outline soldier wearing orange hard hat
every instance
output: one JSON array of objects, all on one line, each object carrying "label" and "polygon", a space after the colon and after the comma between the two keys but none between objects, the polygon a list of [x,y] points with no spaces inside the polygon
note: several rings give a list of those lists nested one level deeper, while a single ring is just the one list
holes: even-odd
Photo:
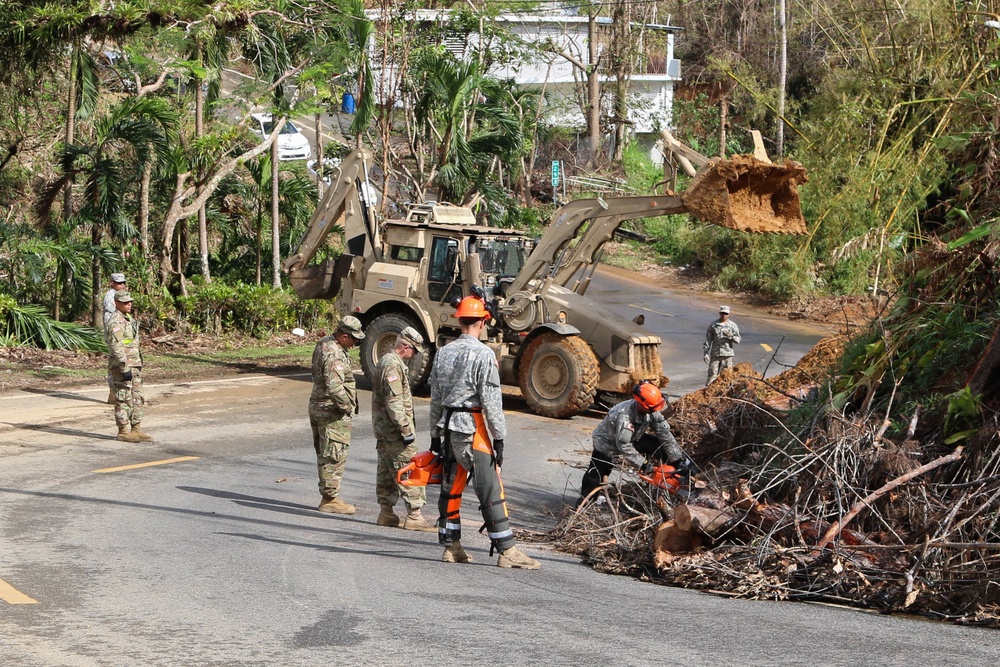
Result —
[{"label": "soldier wearing orange hard hat", "polygon": [[681,473],[689,471],[691,463],[677,443],[662,412],[667,404],[659,388],[651,382],[643,381],[634,386],[631,398],[613,407],[592,434],[593,449],[592,457],[581,483],[581,495],[576,504],[580,505],[602,485],[613,468],[613,456],[620,455],[628,462],[648,474],[652,469],[651,460],[665,461],[673,465]]},{"label": "soldier wearing orange hard hat", "polygon": [[431,400],[430,410],[431,450],[442,454],[443,466],[438,525],[439,543],[444,546],[442,561],[452,563],[465,563],[473,561],[461,544],[461,511],[462,494],[467,483],[473,483],[491,546],[491,553],[499,551],[498,566],[508,568],[538,569],[540,564],[519,549],[512,531],[502,483],[498,474],[503,462],[506,428],[497,360],[492,350],[480,341],[480,335],[491,316],[483,300],[469,295],[457,304],[456,315],[459,319],[462,335],[436,352],[430,378]]}]

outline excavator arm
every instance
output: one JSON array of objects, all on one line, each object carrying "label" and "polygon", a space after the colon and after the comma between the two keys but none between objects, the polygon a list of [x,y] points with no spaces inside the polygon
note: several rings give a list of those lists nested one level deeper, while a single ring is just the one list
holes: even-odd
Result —
[{"label": "excavator arm", "polygon": [[[740,231],[755,233],[801,234],[807,232],[800,206],[797,187],[808,179],[801,164],[789,161],[777,166],[768,159],[759,135],[754,136],[755,150],[753,155],[738,155],[728,160],[708,158],[679,142],[666,130],[663,134],[664,146],[693,178],[687,190],[680,194],[575,200],[562,207],[528,259],[523,269],[508,289],[511,294],[525,290],[533,279],[540,281],[538,287],[542,292],[551,284],[566,286],[581,269],[597,263],[603,247],[624,221],[683,213],[691,213],[702,221]],[[581,294],[586,288],[586,279],[581,279],[572,287]]]},{"label": "excavator arm", "polygon": [[[340,284],[353,256],[365,256],[365,245],[370,245],[372,252],[377,254],[380,249],[373,212],[370,208],[367,194],[374,191],[368,180],[368,165],[371,160],[370,151],[360,147],[353,150],[332,173],[330,183],[307,227],[306,233],[294,253],[283,262],[282,266],[289,275],[290,284],[301,298],[332,298],[339,292]],[[347,251],[340,262],[328,260],[317,266],[308,265],[342,217],[345,221],[344,230]]]},{"label": "excavator arm", "polygon": [[[628,220],[683,213],[687,210],[679,196],[675,195],[576,200],[562,207],[557,213],[553,222],[529,257],[524,267],[508,290],[512,293],[525,289],[529,281],[536,278],[552,278],[552,283],[565,286],[581,268],[596,262],[605,243],[610,240],[622,223]],[[577,237],[583,226],[589,223],[576,245],[570,248],[570,242]]]}]

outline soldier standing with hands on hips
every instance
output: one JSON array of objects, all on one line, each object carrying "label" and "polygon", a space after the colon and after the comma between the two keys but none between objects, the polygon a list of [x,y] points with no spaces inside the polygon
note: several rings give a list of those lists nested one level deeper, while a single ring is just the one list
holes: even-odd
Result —
[{"label": "soldier standing with hands on hips", "polygon": [[133,299],[127,291],[120,290],[115,293],[116,312],[107,321],[105,336],[109,351],[109,375],[112,391],[115,420],[118,427],[117,440],[132,443],[151,441],[152,437],[142,431],[140,426],[144,413],[144,399],[141,374],[143,363],[140,347],[138,322],[131,314]]},{"label": "soldier standing with hands on hips", "polygon": [[706,386],[712,383],[718,376],[723,368],[732,368],[734,353],[733,345],[741,343],[739,328],[730,318],[730,306],[720,306],[719,319],[709,326],[703,346],[704,352],[704,361],[709,364]]},{"label": "soldier standing with hands on hips", "polygon": [[372,383],[372,421],[377,453],[376,494],[380,509],[376,523],[381,526],[400,527],[400,520],[393,508],[401,496],[408,511],[401,528],[417,531],[437,532],[436,526],[425,519],[421,513],[421,508],[426,502],[426,487],[405,486],[397,482],[397,474],[417,452],[415,444],[415,426],[413,402],[408,376],[407,362],[416,354],[423,342],[423,336],[409,325],[398,334],[393,349],[381,357],[376,367]]},{"label": "soldier standing with hands on hips", "polygon": [[482,300],[472,295],[460,300],[456,312],[462,333],[460,337],[444,346],[437,352],[430,377],[431,399],[430,411],[431,449],[443,456],[443,475],[439,505],[438,536],[444,548],[442,560],[449,563],[470,563],[472,559],[461,544],[461,521],[460,512],[464,487],[472,481],[491,544],[490,554],[499,550],[498,567],[537,570],[541,565],[517,548],[510,522],[503,486],[498,473],[503,463],[506,428],[497,360],[492,350],[479,340],[490,316]]},{"label": "soldier standing with hands on hips", "polygon": [[356,346],[364,337],[361,322],[353,316],[346,316],[341,321],[334,333],[323,338],[316,345],[312,359],[313,387],[309,402],[309,414],[319,477],[319,488],[322,498],[318,508],[321,512],[352,515],[357,509],[340,498],[340,486],[348,458],[351,434],[351,420],[358,407],[356,387],[348,350]]}]

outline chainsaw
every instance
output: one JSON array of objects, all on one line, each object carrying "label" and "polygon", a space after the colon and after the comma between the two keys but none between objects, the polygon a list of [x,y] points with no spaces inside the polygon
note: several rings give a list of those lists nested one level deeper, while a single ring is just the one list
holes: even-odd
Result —
[{"label": "chainsaw", "polygon": [[677,493],[681,486],[681,478],[680,474],[673,466],[666,464],[662,464],[653,467],[650,475],[645,475],[639,472],[639,478],[657,488],[665,490],[672,495]]},{"label": "chainsaw", "polygon": [[428,450],[419,453],[410,458],[410,463],[397,471],[397,482],[402,485],[412,487],[441,484],[443,476],[443,462],[440,455]]}]

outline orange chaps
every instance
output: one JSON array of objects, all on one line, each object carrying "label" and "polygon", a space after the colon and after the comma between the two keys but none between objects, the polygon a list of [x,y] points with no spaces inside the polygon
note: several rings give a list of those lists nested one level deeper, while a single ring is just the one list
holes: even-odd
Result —
[{"label": "orange chaps", "polygon": [[473,412],[477,430],[473,435],[445,430],[443,451],[444,461],[444,472],[438,506],[440,516],[438,522],[439,543],[446,546],[461,539],[461,515],[462,493],[471,478],[487,533],[491,541],[492,549],[503,551],[513,546],[516,542],[509,524],[509,517],[502,482],[493,464],[493,451],[484,419],[481,413]]}]

